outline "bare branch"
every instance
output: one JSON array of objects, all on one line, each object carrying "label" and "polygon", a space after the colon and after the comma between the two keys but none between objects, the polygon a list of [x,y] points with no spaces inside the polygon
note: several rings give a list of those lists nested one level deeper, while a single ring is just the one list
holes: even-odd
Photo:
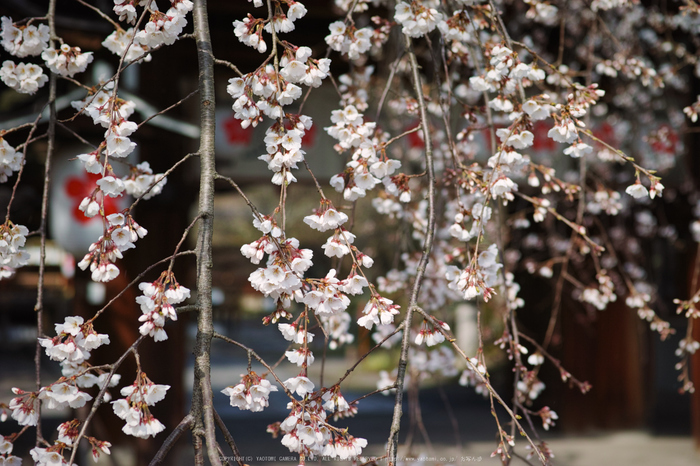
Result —
[{"label": "bare branch", "polygon": [[396,466],[398,447],[398,437],[402,412],[403,387],[408,357],[408,349],[410,342],[410,331],[412,315],[417,303],[418,297],[429,258],[432,249],[436,217],[435,208],[435,178],[433,166],[432,141],[429,126],[428,118],[416,56],[413,51],[411,39],[405,34],[405,44],[411,67],[414,91],[419,104],[421,124],[425,145],[425,161],[428,178],[428,224],[420,260],[418,264],[404,323],[405,331],[403,335],[397,378],[397,389],[391,428],[387,445],[387,456],[389,460],[389,466]]}]

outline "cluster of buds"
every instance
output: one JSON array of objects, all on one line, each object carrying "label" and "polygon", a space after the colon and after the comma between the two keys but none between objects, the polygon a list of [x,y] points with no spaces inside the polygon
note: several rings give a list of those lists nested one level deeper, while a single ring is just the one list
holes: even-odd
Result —
[{"label": "cluster of buds", "polygon": [[[411,179],[406,175],[402,173],[393,176],[384,176],[382,181],[388,194],[398,197],[400,202],[407,203],[411,201],[411,194],[408,182]],[[393,160],[389,160],[387,163],[387,173],[392,173],[395,169],[394,167],[398,168],[398,163],[400,166],[400,162]],[[374,164],[371,168],[375,169],[377,164]]]},{"label": "cluster of buds", "polygon": [[139,322],[144,322],[139,329],[141,335],[148,335],[154,338],[154,341],[162,341],[168,338],[164,328],[166,318],[176,321],[178,316],[172,304],[178,304],[190,297],[190,290],[187,288],[178,284],[173,273],[165,270],[157,280],[151,283],[143,282],[139,284],[139,288],[144,294],[136,298],[136,301],[140,306],[143,315],[139,317]]},{"label": "cluster of buds", "polygon": [[555,422],[553,422],[559,418],[556,412],[545,406],[536,413],[538,415],[541,417],[544,429],[548,431],[551,426],[555,425]]},{"label": "cluster of buds", "polygon": [[232,407],[237,407],[241,410],[249,410],[253,412],[259,412],[269,406],[269,397],[271,392],[278,391],[277,387],[273,385],[266,379],[257,375],[254,371],[250,371],[247,375],[243,373],[241,383],[234,386],[230,386],[225,388],[222,393],[230,397],[230,403]]},{"label": "cluster of buds", "polygon": [[542,381],[538,379],[536,371],[523,371],[521,380],[517,382],[517,395],[520,403],[530,405],[541,393],[545,389],[545,385]]},{"label": "cluster of buds", "polygon": [[[58,438],[55,442],[55,445],[46,449],[34,449],[31,456],[43,457],[50,456],[50,451],[59,451],[63,446],[75,447],[74,443],[77,439],[80,431],[79,427],[81,423],[77,418],[60,424],[58,428]],[[83,437],[90,442],[93,459],[97,462],[102,453],[110,454],[111,443],[107,441],[102,441],[90,436]],[[48,464],[53,465],[52,461],[48,461]]]},{"label": "cluster of buds", "polygon": [[260,53],[265,53],[267,50],[267,45],[262,37],[262,33],[264,25],[264,20],[255,18],[252,15],[248,14],[248,16],[242,20],[237,20],[233,22],[234,29],[234,33],[242,44],[255,48]]},{"label": "cluster of buds", "polygon": [[698,118],[698,113],[700,113],[700,95],[698,95],[696,102],[691,105],[684,108],[683,111],[687,116],[693,123],[697,122]]},{"label": "cluster of buds", "polygon": [[126,422],[122,429],[123,433],[144,439],[157,434],[166,428],[150,412],[149,407],[162,400],[170,386],[154,384],[143,372],[140,372],[133,384],[122,388],[120,394],[126,398],[112,401],[114,413]]},{"label": "cluster of buds", "polygon": [[[419,346],[425,342],[428,347],[437,345],[443,342],[445,338],[442,332],[424,319],[419,332],[415,339],[415,344]],[[451,327],[446,323],[435,319],[443,330],[449,331]]]}]

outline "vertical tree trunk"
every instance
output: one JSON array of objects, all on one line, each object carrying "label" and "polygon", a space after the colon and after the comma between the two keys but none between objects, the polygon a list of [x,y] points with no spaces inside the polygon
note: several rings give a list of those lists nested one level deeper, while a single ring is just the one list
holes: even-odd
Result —
[{"label": "vertical tree trunk", "polygon": [[210,353],[213,330],[211,293],[212,279],[212,234],[213,234],[215,155],[214,143],[215,133],[215,100],[212,51],[210,38],[206,0],[196,0],[194,4],[194,23],[199,69],[200,113],[200,125],[201,129],[199,153],[200,159],[200,184],[199,211],[200,219],[197,248],[198,331],[194,350],[195,360],[195,368],[193,394],[193,409],[195,413],[195,422],[194,437],[204,435],[209,459],[212,465],[221,465],[216,446],[210,370]]}]

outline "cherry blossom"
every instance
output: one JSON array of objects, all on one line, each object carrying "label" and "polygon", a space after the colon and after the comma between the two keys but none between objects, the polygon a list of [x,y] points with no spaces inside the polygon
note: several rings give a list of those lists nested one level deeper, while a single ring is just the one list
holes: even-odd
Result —
[{"label": "cherry blossom", "polygon": [[170,386],[153,384],[144,373],[140,372],[134,383],[121,389],[121,394],[124,398],[111,402],[115,414],[127,423],[121,429],[126,434],[141,438],[146,438],[157,435],[166,427],[152,416],[148,407],[162,400]]},{"label": "cherry blossom", "polygon": [[93,59],[92,52],[82,53],[80,47],[72,47],[64,43],[59,49],[45,48],[41,55],[44,60],[51,71],[62,76],[72,77],[76,74],[85,71],[88,65]]},{"label": "cherry blossom", "polygon": [[242,382],[235,386],[230,386],[221,391],[222,393],[230,397],[231,406],[236,407],[242,410],[249,410],[253,412],[259,412],[269,405],[269,396],[271,392],[277,391],[277,387],[271,384],[268,380],[263,377],[259,377],[253,370],[250,373],[242,375]]},{"label": "cherry blossom", "polygon": [[49,27],[44,24],[35,25],[33,24],[19,26],[13,23],[11,18],[3,16],[0,20],[0,31],[1,43],[4,49],[12,55],[21,58],[28,56],[37,56],[48,46],[49,36]]},{"label": "cherry blossom", "polygon": [[177,321],[177,314],[173,305],[178,304],[190,297],[190,290],[178,283],[171,272],[165,270],[157,280],[151,283],[143,282],[139,284],[139,289],[144,293],[135,300],[139,304],[143,314],[139,318],[139,322],[145,322],[138,328],[141,334],[153,337],[154,341],[162,341],[168,338],[164,328],[166,318]]},{"label": "cherry blossom", "polygon": [[0,69],[0,79],[4,84],[18,92],[26,94],[33,94],[48,81],[48,77],[43,72],[42,68],[34,64],[28,63],[22,63],[16,64],[10,60],[5,60]]},{"label": "cherry blossom", "polygon": [[628,194],[636,199],[643,198],[649,195],[649,191],[638,181],[636,183],[627,187],[626,192]]}]

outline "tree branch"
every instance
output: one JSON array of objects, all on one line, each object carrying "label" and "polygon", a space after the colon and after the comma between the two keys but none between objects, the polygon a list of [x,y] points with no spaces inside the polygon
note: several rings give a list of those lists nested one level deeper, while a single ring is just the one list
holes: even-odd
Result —
[{"label": "tree branch", "polygon": [[421,122],[425,145],[426,169],[428,176],[428,224],[421,257],[417,268],[405,319],[403,336],[396,383],[397,389],[390,433],[387,445],[388,466],[396,466],[398,446],[398,439],[402,409],[403,389],[408,357],[408,349],[410,342],[410,332],[412,315],[417,303],[419,293],[432,248],[435,224],[435,178],[433,165],[432,142],[428,122],[427,111],[416,57],[412,47],[411,39],[405,35],[405,43],[409,58],[412,74],[414,90],[419,105]]},{"label": "tree branch", "polygon": [[194,350],[195,360],[192,414],[195,420],[195,426],[197,431],[203,428],[206,444],[207,454],[212,465],[220,466],[221,462],[216,448],[216,444],[210,369],[210,354],[213,331],[212,303],[211,299],[213,258],[212,257],[212,245],[214,210],[215,144],[215,97],[213,68],[214,64],[209,28],[206,0],[196,0],[194,4],[193,13],[199,68],[200,112],[200,146],[198,152],[200,156],[200,190],[198,215],[201,219],[198,235],[197,248],[197,289],[199,313],[197,325],[198,331]]}]

